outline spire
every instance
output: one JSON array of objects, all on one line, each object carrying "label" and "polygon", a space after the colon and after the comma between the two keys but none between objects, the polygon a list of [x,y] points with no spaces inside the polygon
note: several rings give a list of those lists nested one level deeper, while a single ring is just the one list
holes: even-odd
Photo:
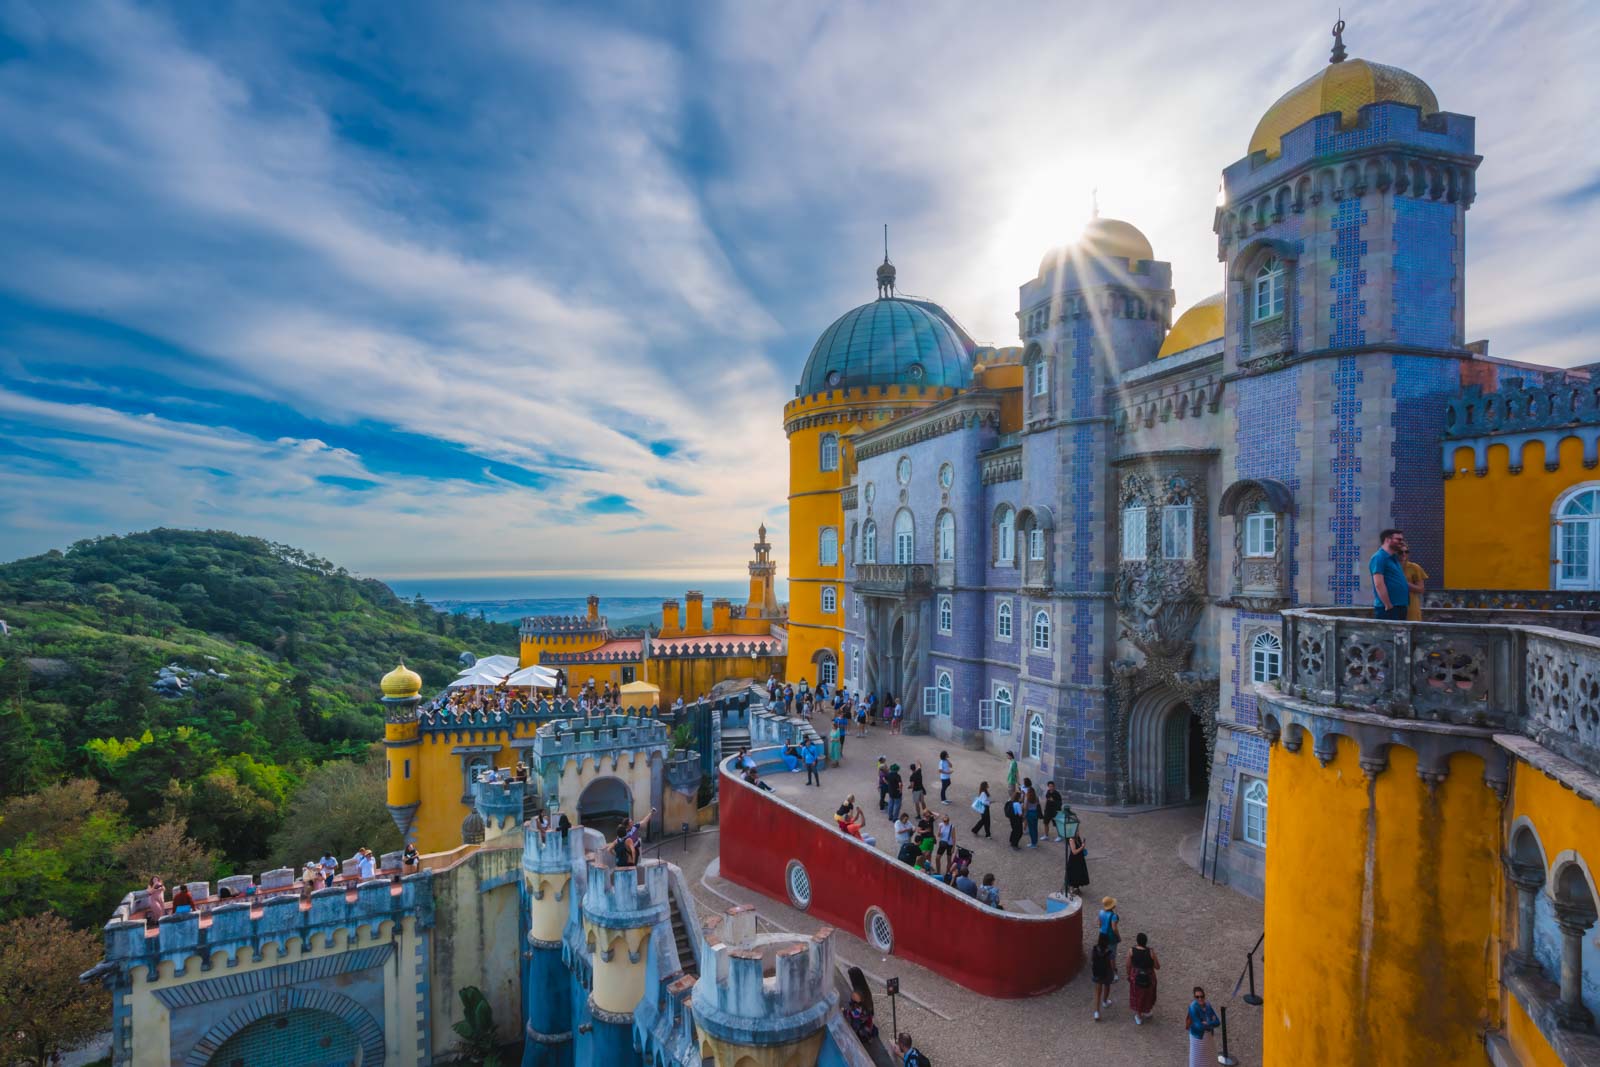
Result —
[{"label": "spire", "polygon": [[887,224],[884,224],[884,259],[882,263],[877,269],[876,275],[879,300],[894,296],[896,270],[889,258],[888,247]]},{"label": "spire", "polygon": [[1331,51],[1330,64],[1336,64],[1344,61],[1348,56],[1342,38],[1342,33],[1345,27],[1341,11],[1341,16],[1335,24],[1333,30],[1334,43]]}]

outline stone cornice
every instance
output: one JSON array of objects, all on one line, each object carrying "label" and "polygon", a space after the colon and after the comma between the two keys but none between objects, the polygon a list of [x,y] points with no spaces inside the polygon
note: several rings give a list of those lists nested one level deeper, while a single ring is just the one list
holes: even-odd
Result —
[{"label": "stone cornice", "polygon": [[864,460],[946,434],[986,426],[999,427],[1000,396],[992,391],[971,391],[897,420],[889,426],[861,433],[854,438],[854,453],[858,461]]}]

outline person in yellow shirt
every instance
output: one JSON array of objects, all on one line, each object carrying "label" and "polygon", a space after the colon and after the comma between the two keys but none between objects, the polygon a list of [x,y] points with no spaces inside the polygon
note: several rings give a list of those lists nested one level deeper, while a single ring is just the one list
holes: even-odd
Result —
[{"label": "person in yellow shirt", "polygon": [[1410,592],[1406,610],[1406,621],[1421,621],[1422,599],[1428,574],[1421,565],[1410,560],[1408,548],[1402,548],[1400,559]]}]

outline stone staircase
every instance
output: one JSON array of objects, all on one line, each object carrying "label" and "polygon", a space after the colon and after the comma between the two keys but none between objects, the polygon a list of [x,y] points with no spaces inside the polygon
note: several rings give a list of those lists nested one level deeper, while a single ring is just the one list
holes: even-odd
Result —
[{"label": "stone staircase", "polygon": [[670,917],[672,930],[680,965],[684,973],[699,978],[699,961],[689,937],[682,913],[675,897],[671,897]]}]

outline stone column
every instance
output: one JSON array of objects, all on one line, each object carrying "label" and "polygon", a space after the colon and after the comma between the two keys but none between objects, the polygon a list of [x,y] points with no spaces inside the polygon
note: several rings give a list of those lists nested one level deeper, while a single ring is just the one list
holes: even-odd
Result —
[{"label": "stone column", "polygon": [[1512,960],[1518,968],[1529,969],[1538,967],[1534,952],[1535,909],[1538,892],[1544,881],[1543,871],[1540,867],[1507,859],[1506,864],[1508,881],[1515,887],[1517,895],[1517,922],[1514,946],[1510,954]]},{"label": "stone column", "polygon": [[1560,978],[1560,999],[1556,1009],[1557,1018],[1564,1029],[1587,1030],[1593,1022],[1592,1014],[1581,1002],[1582,960],[1583,938],[1588,929],[1596,922],[1595,910],[1587,904],[1575,906],[1558,900],[1554,907],[1556,921],[1562,935],[1562,952]]},{"label": "stone column", "polygon": [[522,1067],[573,1067],[574,1053],[571,1015],[573,1002],[571,974],[563,959],[563,933],[571,915],[571,852],[561,834],[551,831],[542,840],[536,829],[524,830],[523,881],[524,905],[528,914],[526,961],[523,973],[525,1040]]}]

